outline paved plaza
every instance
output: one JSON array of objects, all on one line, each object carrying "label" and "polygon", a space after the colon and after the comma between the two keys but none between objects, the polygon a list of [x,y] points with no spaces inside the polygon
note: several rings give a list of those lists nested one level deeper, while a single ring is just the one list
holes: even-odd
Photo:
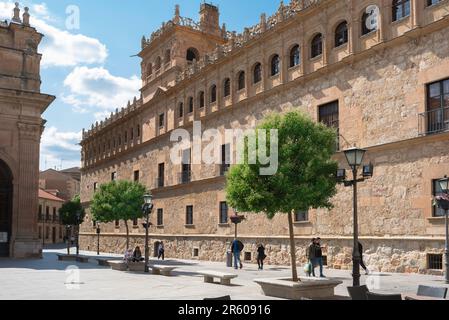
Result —
[{"label": "paved plaza", "polygon": [[[18,299],[33,300],[37,299],[52,300],[142,300],[149,299],[172,300],[201,300],[206,297],[213,297],[227,295],[231,295],[233,300],[262,300],[273,299],[262,295],[259,286],[252,280],[260,278],[270,278],[289,277],[291,269],[287,266],[267,266],[265,271],[257,271],[257,265],[245,264],[244,269],[236,271],[238,278],[234,280],[232,286],[224,286],[204,283],[202,277],[195,273],[199,270],[213,270],[234,273],[234,269],[227,268],[224,263],[178,260],[168,259],[157,264],[177,265],[178,269],[174,273],[173,277],[168,277],[127,272],[114,271],[107,267],[98,266],[94,258],[87,263],[62,262],[57,260],[56,253],[65,253],[64,249],[59,248],[45,249],[44,259],[38,260],[20,260],[0,259],[0,281],[1,285],[0,298],[4,300]],[[362,283],[368,283],[374,292],[385,293],[393,293],[416,292],[419,284],[434,286],[445,286],[442,277],[436,276],[381,273],[374,275],[362,277]],[[337,279],[345,282],[336,289],[336,295],[347,297],[346,287],[351,285],[351,278],[350,271],[342,270],[331,270],[327,269],[325,273],[330,278]],[[94,252],[81,252],[81,254],[97,257]],[[105,255],[101,256],[117,257],[117,255]],[[302,268],[298,267],[299,272],[303,275]]]}]

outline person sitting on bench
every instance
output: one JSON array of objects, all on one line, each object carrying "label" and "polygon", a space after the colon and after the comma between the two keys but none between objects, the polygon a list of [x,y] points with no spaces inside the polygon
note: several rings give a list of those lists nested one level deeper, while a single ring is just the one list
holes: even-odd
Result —
[{"label": "person sitting on bench", "polygon": [[134,251],[133,254],[133,256],[132,261],[135,262],[140,262],[144,261],[144,257],[143,259],[142,254],[139,246],[137,246]]}]

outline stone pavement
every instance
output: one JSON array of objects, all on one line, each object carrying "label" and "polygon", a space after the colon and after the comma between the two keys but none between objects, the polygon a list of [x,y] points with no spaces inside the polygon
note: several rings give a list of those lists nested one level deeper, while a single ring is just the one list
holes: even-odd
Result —
[{"label": "stone pavement", "polygon": [[[173,277],[167,277],[127,272],[114,271],[107,267],[99,267],[94,259],[87,264],[57,261],[56,253],[65,253],[64,249],[53,248],[44,251],[44,259],[38,260],[18,260],[0,259],[0,300],[18,299],[33,300],[37,299],[52,300],[140,300],[149,299],[172,300],[201,300],[206,297],[213,297],[227,295],[231,295],[233,300],[261,300],[274,299],[262,295],[259,286],[252,281],[258,278],[267,278],[290,277],[290,267],[269,266],[263,271],[258,271],[256,265],[245,264],[244,269],[236,271],[238,278],[234,280],[232,287],[204,283],[202,277],[194,273],[205,269],[228,272],[235,272],[221,263],[167,259],[157,264],[178,265]],[[383,274],[362,277],[362,283],[367,283],[373,291],[381,293],[391,293],[416,292],[418,285],[445,286],[442,277],[425,275]],[[351,285],[351,278],[350,271],[327,269],[325,273],[328,277],[341,280],[345,282],[336,289],[336,295],[347,296],[346,287]],[[89,252],[81,252],[81,254],[97,257],[95,253]],[[303,277],[302,268],[298,266],[298,270]],[[102,254],[102,256],[118,257],[116,255],[108,255]]]}]

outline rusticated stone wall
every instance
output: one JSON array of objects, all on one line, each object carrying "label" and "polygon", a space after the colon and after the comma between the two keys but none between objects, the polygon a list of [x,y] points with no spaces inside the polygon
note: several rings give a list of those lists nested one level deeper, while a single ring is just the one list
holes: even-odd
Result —
[{"label": "rusticated stone wall", "polygon": [[[429,270],[427,264],[427,254],[431,253],[442,254],[444,250],[444,239],[438,240],[403,238],[394,239],[360,239],[364,246],[364,261],[370,271],[379,272],[410,273],[432,274],[441,275],[443,271]],[[209,237],[194,236],[190,237],[150,237],[150,257],[154,256],[155,243],[163,240],[165,247],[165,258],[212,261],[225,263],[227,251],[233,238]],[[245,237],[241,239],[245,246],[242,256],[242,261],[245,257],[245,253],[251,253],[251,263],[256,263],[257,244],[262,243],[266,248],[267,258],[265,262],[268,265],[290,265],[290,247],[288,238],[255,238]],[[350,270],[352,266],[352,239],[322,239],[322,245],[326,247],[323,254],[327,256],[328,268]],[[124,253],[126,246],[126,237],[122,235],[109,235],[100,236],[100,248],[101,252],[115,253],[119,254]],[[296,249],[298,269],[306,262],[306,249],[311,240],[301,236],[296,242]],[[82,250],[97,250],[97,236],[84,234],[80,239],[80,246]],[[130,248],[137,246],[144,248],[144,235],[130,235]],[[198,249],[198,256],[194,257],[194,249]]]}]

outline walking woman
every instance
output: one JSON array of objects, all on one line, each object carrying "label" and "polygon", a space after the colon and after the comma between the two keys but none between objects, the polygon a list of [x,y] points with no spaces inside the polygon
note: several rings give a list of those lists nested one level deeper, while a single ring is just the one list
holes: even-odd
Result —
[{"label": "walking woman", "polygon": [[162,258],[163,261],[165,257],[165,250],[163,242],[161,241],[159,245],[158,252],[158,260]]},{"label": "walking woman", "polygon": [[258,268],[259,270],[263,270],[264,265],[264,261],[266,257],[265,250],[265,246],[264,248],[263,244],[259,244],[258,246],[257,253],[257,258]]}]

